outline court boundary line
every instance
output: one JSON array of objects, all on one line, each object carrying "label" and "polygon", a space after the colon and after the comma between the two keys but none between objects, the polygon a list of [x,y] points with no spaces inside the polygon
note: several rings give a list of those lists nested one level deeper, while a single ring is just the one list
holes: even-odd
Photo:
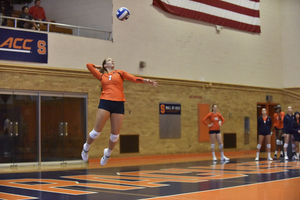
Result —
[{"label": "court boundary line", "polygon": [[153,198],[139,199],[137,200],[149,200],[159,198],[170,197],[175,196],[173,197],[177,196],[189,194],[193,194],[197,193],[208,192],[218,190],[222,190],[234,188],[247,186],[252,185],[264,184],[265,183],[276,182],[288,180],[293,179],[300,179],[300,177],[294,177],[290,178],[278,180],[268,181],[265,182],[255,183],[243,185],[235,186],[223,188],[214,189],[202,191],[193,192],[178,194],[174,195],[158,196]]},{"label": "court boundary line", "polygon": [[28,200],[34,199],[38,199],[39,197],[30,196],[24,195],[16,194],[5,192],[0,191],[0,193],[1,193],[9,195],[13,195],[22,197],[26,197],[31,198]]}]

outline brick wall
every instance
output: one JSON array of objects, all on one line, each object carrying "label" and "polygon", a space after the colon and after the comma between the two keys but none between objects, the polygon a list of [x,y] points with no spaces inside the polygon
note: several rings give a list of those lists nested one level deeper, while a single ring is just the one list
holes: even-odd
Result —
[{"label": "brick wall", "polygon": [[[273,95],[273,102],[280,103],[285,107],[291,104],[295,110],[300,108],[297,98],[285,93],[280,89],[233,85],[214,83],[169,79],[158,79],[159,85],[156,89],[150,85],[132,83],[125,81],[124,88],[126,100],[125,107],[126,111],[121,134],[139,134],[140,140],[140,153],[119,154],[119,146],[118,144],[112,156],[122,156],[187,153],[210,152],[210,143],[198,143],[198,116],[197,103],[217,104],[220,112],[224,117],[226,121],[221,129],[222,133],[237,133],[237,148],[232,150],[252,150],[256,148],[256,111],[257,102],[265,102],[266,95]],[[88,93],[88,131],[91,131],[94,125],[95,116],[100,94],[99,83],[87,70],[77,70],[29,67],[18,66],[14,65],[0,65],[0,89],[59,91]],[[180,102],[182,107],[181,122],[182,129],[180,139],[159,139],[159,102],[171,101]],[[95,142],[90,152],[91,158],[97,158],[101,157],[103,149],[107,146],[110,134],[110,124],[108,121],[101,135]],[[243,121],[245,116],[250,116],[250,145],[244,145],[244,126]],[[229,113],[233,114],[229,118]]]}]

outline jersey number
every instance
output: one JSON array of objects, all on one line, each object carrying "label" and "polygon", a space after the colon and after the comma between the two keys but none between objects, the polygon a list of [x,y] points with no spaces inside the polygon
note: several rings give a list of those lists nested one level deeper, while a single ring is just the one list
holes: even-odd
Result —
[{"label": "jersey number", "polygon": [[107,76],[109,77],[109,81],[110,79],[111,81],[112,75]]}]

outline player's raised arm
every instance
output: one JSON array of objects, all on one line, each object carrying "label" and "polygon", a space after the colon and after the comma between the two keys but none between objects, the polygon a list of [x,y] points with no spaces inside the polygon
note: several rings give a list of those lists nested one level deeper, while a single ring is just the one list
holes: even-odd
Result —
[{"label": "player's raised arm", "polygon": [[123,79],[131,81],[137,83],[147,83],[153,85],[155,87],[157,87],[158,83],[156,81],[148,79],[145,79],[140,77],[136,77],[127,72],[123,71],[120,70],[120,73],[123,78]]},{"label": "player's raised arm", "polygon": [[88,70],[93,74],[93,76],[99,80],[100,80],[101,76],[101,73],[96,69],[101,69],[101,66],[92,64],[90,63],[88,63],[87,66]]},{"label": "player's raised arm", "polygon": [[144,79],[143,82],[146,83],[153,85],[155,87],[159,86],[158,85],[157,81],[148,79]]}]

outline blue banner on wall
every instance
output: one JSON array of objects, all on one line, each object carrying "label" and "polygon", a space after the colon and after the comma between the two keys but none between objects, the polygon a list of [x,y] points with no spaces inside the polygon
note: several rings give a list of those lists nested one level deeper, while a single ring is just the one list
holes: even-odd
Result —
[{"label": "blue banner on wall", "polygon": [[175,114],[180,115],[181,113],[181,104],[177,104],[165,103],[160,103],[159,106],[160,110],[160,114]]},{"label": "blue banner on wall", "polygon": [[48,62],[48,35],[44,33],[36,32],[24,31],[0,28],[0,59],[4,60],[23,61],[31,62],[46,63]]}]

